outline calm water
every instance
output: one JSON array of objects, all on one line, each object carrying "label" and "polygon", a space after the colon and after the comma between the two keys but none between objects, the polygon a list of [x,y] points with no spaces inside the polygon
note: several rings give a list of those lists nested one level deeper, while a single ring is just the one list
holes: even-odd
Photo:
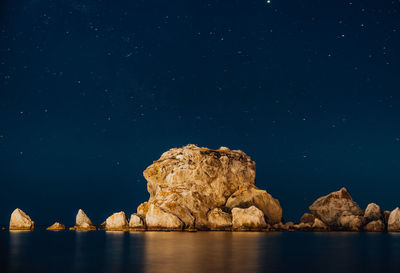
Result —
[{"label": "calm water", "polygon": [[244,233],[213,232],[179,233],[169,232],[124,233],[99,231],[95,232],[54,232],[37,230],[30,232],[18,232],[0,231],[0,272],[97,272],[152,272],[156,273],[169,272],[239,272],[243,273],[258,272],[373,272],[400,272],[400,234],[338,233]]}]

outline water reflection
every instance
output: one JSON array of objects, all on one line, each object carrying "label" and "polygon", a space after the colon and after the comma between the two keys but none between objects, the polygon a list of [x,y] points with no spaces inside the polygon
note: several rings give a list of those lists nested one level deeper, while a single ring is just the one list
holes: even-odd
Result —
[{"label": "water reflection", "polygon": [[114,231],[107,231],[106,234],[105,255],[105,259],[106,267],[108,272],[114,272],[116,273],[124,271],[122,267],[124,263],[123,261],[124,255],[124,237],[126,233],[122,232]]},{"label": "water reflection", "polygon": [[9,233],[9,245],[10,243],[8,262],[9,270],[12,271],[17,272],[21,270],[21,265],[20,261],[21,259],[24,255],[27,250],[24,246],[29,238],[28,236],[30,231],[25,230],[21,231],[15,230],[10,230]]}]

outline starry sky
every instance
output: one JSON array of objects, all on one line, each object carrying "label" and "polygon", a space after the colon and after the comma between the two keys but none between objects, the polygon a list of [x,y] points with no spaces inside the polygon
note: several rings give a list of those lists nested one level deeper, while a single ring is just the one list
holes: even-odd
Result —
[{"label": "starry sky", "polygon": [[149,198],[142,171],[168,149],[191,143],[212,148],[223,146],[244,151],[256,161],[258,186],[280,200],[286,220],[298,221],[300,216],[317,197],[346,186],[355,200],[364,208],[369,202],[375,202],[388,210],[400,205],[398,194],[400,190],[400,4],[398,0],[358,1],[207,0],[203,1],[109,0],[3,0],[0,6],[0,224],[7,224],[12,210],[18,206],[29,214],[38,225],[60,221],[66,224],[73,224],[77,209],[83,208],[97,225],[113,212],[123,210],[128,214],[135,212],[137,205]]}]

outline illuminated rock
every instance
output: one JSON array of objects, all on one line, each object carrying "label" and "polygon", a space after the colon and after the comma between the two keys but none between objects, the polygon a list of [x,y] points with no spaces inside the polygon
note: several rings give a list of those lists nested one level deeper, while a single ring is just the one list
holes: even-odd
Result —
[{"label": "illuminated rock", "polygon": [[62,224],[58,222],[55,222],[54,224],[46,228],[46,230],[51,230],[56,231],[65,230],[65,225]]},{"label": "illuminated rock", "polygon": [[153,204],[152,203],[149,207],[148,212],[147,210],[145,221],[148,229],[153,230],[182,230],[184,226],[183,222],[176,216],[175,215],[165,211],[162,209]]},{"label": "illuminated rock", "polygon": [[115,231],[120,231],[127,230],[128,228],[128,222],[125,213],[122,211],[113,214],[105,220],[105,228],[106,230]]},{"label": "illuminated rock", "polygon": [[136,214],[132,214],[129,221],[129,228],[136,229],[144,229],[145,227],[145,226],[144,222],[142,218]]},{"label": "illuminated rock", "polygon": [[355,231],[359,231],[361,230],[364,223],[364,218],[361,216],[357,216],[352,214],[351,212],[346,211],[342,213],[338,220],[338,224],[337,226],[345,230]]},{"label": "illuminated rock", "polygon": [[400,232],[400,210],[398,207],[392,211],[389,216],[388,220],[388,224],[387,228],[389,232]]},{"label": "illuminated rock", "polygon": [[33,230],[34,228],[34,223],[28,215],[24,213],[21,209],[17,208],[12,212],[9,225],[9,229],[12,230]]},{"label": "illuminated rock", "polygon": [[208,215],[208,225],[211,229],[216,230],[223,230],[230,229],[232,226],[232,218],[230,214],[222,211],[220,208],[215,208],[209,212]]},{"label": "illuminated rock", "polygon": [[315,220],[315,216],[309,213],[304,213],[300,219],[300,223],[309,223],[313,224]]},{"label": "illuminated rock", "polygon": [[250,206],[252,207],[244,209],[240,208],[233,208],[232,211],[232,218],[233,228],[236,229],[243,230],[241,229],[248,230],[258,230],[266,227],[267,225],[265,221],[263,212],[255,206]]},{"label": "illuminated rock", "polygon": [[92,223],[92,222],[83,210],[79,209],[79,210],[76,216],[76,222],[75,226],[70,228],[70,230],[80,230],[84,231],[91,230],[96,230],[96,228]]},{"label": "illuminated rock", "polygon": [[312,229],[316,231],[328,231],[329,228],[328,227],[326,224],[317,218],[316,219],[315,217],[314,222],[312,225]]},{"label": "illuminated rock", "polygon": [[384,219],[383,218],[383,214],[381,209],[378,205],[374,203],[370,203],[367,207],[364,214],[364,217],[367,222]]},{"label": "illuminated rock", "polygon": [[364,231],[371,232],[381,232],[385,231],[385,225],[382,220],[375,220],[368,223],[368,224],[364,226]]}]

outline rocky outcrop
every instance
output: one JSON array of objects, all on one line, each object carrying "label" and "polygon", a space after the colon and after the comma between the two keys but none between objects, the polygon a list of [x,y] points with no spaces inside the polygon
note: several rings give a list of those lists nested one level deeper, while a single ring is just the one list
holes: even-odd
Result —
[{"label": "rocky outcrop", "polygon": [[213,230],[229,230],[232,226],[232,218],[230,214],[222,211],[220,208],[215,208],[209,212],[208,215],[208,224],[210,229]]},{"label": "rocky outcrop", "polygon": [[398,206],[397,208],[392,211],[389,216],[388,221],[387,228],[388,232],[400,232],[400,210]]},{"label": "rocky outcrop", "polygon": [[132,214],[129,221],[129,228],[133,230],[143,230],[145,229],[145,225],[143,220],[140,216],[136,214]]},{"label": "rocky outcrop", "polygon": [[65,230],[65,225],[62,224],[58,222],[55,222],[54,224],[46,228],[46,230],[58,231]]},{"label": "rocky outcrop", "polygon": [[326,224],[317,218],[313,220],[315,221],[314,222],[312,226],[312,229],[316,231],[328,231],[329,228],[328,227]]},{"label": "rocky outcrop", "polygon": [[382,220],[375,220],[370,222],[364,226],[364,231],[371,232],[384,232],[385,230],[385,225]]},{"label": "rocky outcrop", "polygon": [[113,214],[105,220],[105,229],[111,231],[123,231],[128,230],[128,222],[125,213],[122,211]]},{"label": "rocky outcrop", "polygon": [[183,229],[184,227],[184,223],[175,215],[165,211],[157,206],[153,204],[152,203],[149,207],[148,212],[147,210],[145,221],[148,229],[151,230],[174,230],[178,231]]},{"label": "rocky outcrop", "polygon": [[342,214],[339,218],[337,227],[341,229],[353,231],[360,231],[362,228],[364,221],[362,216],[357,216],[352,214],[351,212],[346,211],[342,213]]},{"label": "rocky outcrop", "polygon": [[143,219],[147,227],[159,229],[208,229],[216,227],[213,216],[209,217],[209,212],[217,208],[226,207],[231,210],[236,207],[247,208],[254,206],[261,210],[266,221],[273,223],[280,222],[282,217],[282,210],[278,201],[265,191],[259,190],[255,185],[255,163],[243,152],[239,150],[231,150],[225,147],[214,150],[206,148],[200,148],[194,145],[188,145],[181,148],[175,148],[166,152],[156,161],[145,170],[143,174],[147,181],[147,189],[150,195],[149,200],[141,204],[137,210],[137,215]]},{"label": "rocky outcrop", "polygon": [[374,203],[370,203],[367,207],[364,214],[364,217],[367,223],[368,222],[378,220],[382,220],[383,218],[383,214],[381,209],[378,205]]},{"label": "rocky outcrop", "polygon": [[352,199],[350,195],[344,187],[337,192],[333,192],[325,196],[318,198],[309,208],[313,215],[323,221],[326,225],[330,226],[334,226],[338,225],[339,219],[344,212],[355,216],[359,216],[363,215],[363,210]]},{"label": "rocky outcrop", "polygon": [[82,209],[79,209],[79,210],[76,216],[76,222],[75,226],[70,228],[70,230],[78,230],[83,231],[96,230],[96,228],[92,223],[92,222]]},{"label": "rocky outcrop", "polygon": [[33,230],[34,228],[34,223],[28,215],[21,210],[22,209],[17,208],[12,212],[9,225],[9,229],[12,230]]},{"label": "rocky outcrop", "polygon": [[246,188],[247,187],[241,188],[232,194],[228,199],[225,206],[232,209],[236,207],[243,208],[247,208],[253,205],[263,211],[266,220],[269,224],[273,224],[280,223],[282,219],[282,209],[278,200],[274,198],[268,193],[264,190],[257,189],[253,186]]},{"label": "rocky outcrop", "polygon": [[300,219],[300,223],[309,223],[313,224],[315,220],[315,216],[309,213],[304,213]]},{"label": "rocky outcrop", "polygon": [[232,211],[232,218],[233,228],[237,230],[261,230],[261,229],[266,227],[267,225],[265,221],[264,215],[262,211],[254,206],[245,209],[239,208],[233,208]]}]

